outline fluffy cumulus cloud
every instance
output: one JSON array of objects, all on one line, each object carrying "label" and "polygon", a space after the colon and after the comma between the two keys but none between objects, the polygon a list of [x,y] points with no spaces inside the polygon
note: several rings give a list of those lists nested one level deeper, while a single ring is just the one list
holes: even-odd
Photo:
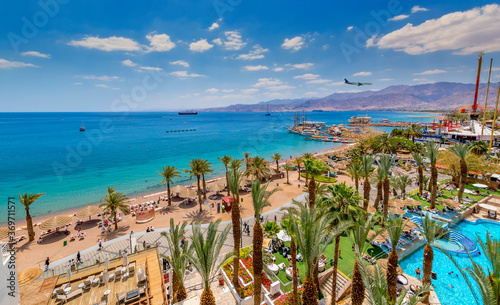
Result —
[{"label": "fluffy cumulus cloud", "polygon": [[372,74],[371,72],[363,71],[362,72],[358,72],[353,74],[353,76],[371,76]]},{"label": "fluffy cumulus cloud", "polygon": [[225,39],[223,40],[219,39],[215,39],[213,42],[224,47],[224,49],[234,51],[240,50],[247,45],[243,42],[241,34],[237,31],[226,31],[225,33],[224,31]]},{"label": "fluffy cumulus cloud", "polygon": [[176,60],[178,61],[173,61],[169,63],[173,65],[178,65],[188,68],[190,66],[188,62],[181,60]]},{"label": "fluffy cumulus cloud", "polygon": [[393,17],[387,20],[392,21],[398,21],[403,20],[409,18],[409,15],[408,15],[400,14],[402,15],[398,15]]},{"label": "fluffy cumulus cloud", "polygon": [[412,7],[411,12],[414,13],[419,12],[428,11],[428,9],[417,5],[416,5]]},{"label": "fluffy cumulus cloud", "polygon": [[208,29],[210,31],[212,31],[220,27],[219,24],[214,22]]},{"label": "fluffy cumulus cloud", "polygon": [[213,88],[209,88],[211,89],[207,89],[206,92],[212,94],[216,94],[218,91],[219,93],[219,89]]},{"label": "fluffy cumulus cloud", "polygon": [[30,56],[49,59],[51,58],[51,56],[50,54],[46,54],[36,51],[29,51],[25,52],[22,52],[21,55],[24,56]]},{"label": "fluffy cumulus cloud", "polygon": [[134,67],[138,65],[129,59],[127,59],[122,61],[121,60],[122,65],[129,67]]},{"label": "fluffy cumulus cloud", "polygon": [[80,40],[71,40],[68,44],[72,46],[88,48],[89,49],[95,49],[103,51],[141,51],[141,47],[138,42],[128,38],[114,36],[106,38],[87,36]]},{"label": "fluffy cumulus cloud", "polygon": [[170,75],[175,76],[181,79],[191,78],[198,77],[203,77],[203,75],[193,73],[189,73],[186,71],[174,71],[176,72],[171,72]]},{"label": "fluffy cumulus cloud", "polygon": [[500,6],[497,4],[491,4],[465,11],[460,11],[447,14],[439,18],[429,20],[419,25],[408,24],[400,29],[383,36],[370,38],[367,42],[367,47],[375,46],[381,49],[392,49],[404,52],[411,55],[416,55],[440,51],[449,50],[458,55],[468,55],[483,51],[488,53],[500,51],[500,37],[498,34],[498,28],[500,28]]},{"label": "fluffy cumulus cloud", "polygon": [[92,75],[82,75],[78,77],[80,77],[87,80],[91,80],[108,81],[116,81],[121,79],[120,77],[116,76],[110,76],[104,75],[100,76]]},{"label": "fluffy cumulus cloud", "polygon": [[274,66],[273,71],[277,72],[281,72],[285,70],[284,69],[283,67],[275,67]]},{"label": "fluffy cumulus cloud", "polygon": [[253,85],[254,87],[259,88],[263,88],[269,90],[282,90],[293,89],[294,87],[286,84],[281,81],[281,80],[273,78],[259,78],[257,83]]},{"label": "fluffy cumulus cloud", "polygon": [[353,30],[354,26],[350,25],[352,26],[348,26],[347,28],[347,31],[349,31]]},{"label": "fluffy cumulus cloud", "polygon": [[304,45],[305,43],[303,37],[299,36],[297,36],[290,39],[286,38],[285,37],[283,44],[281,45],[282,47],[283,48],[288,50],[297,51],[301,49]]},{"label": "fluffy cumulus cloud", "polygon": [[417,73],[413,73],[413,75],[430,75],[446,73],[447,71],[440,69],[435,69],[433,70],[429,70]]},{"label": "fluffy cumulus cloud", "polygon": [[246,66],[242,69],[245,71],[254,71],[266,70],[270,69],[266,66],[260,65],[256,65],[258,66]]},{"label": "fluffy cumulus cloud", "polygon": [[263,53],[270,51],[266,48],[263,48],[259,45],[258,44],[253,47],[253,49],[247,54],[241,54],[237,56],[237,59],[248,60],[253,60],[265,58],[264,57]]},{"label": "fluffy cumulus cloud", "polygon": [[313,67],[314,64],[312,63],[303,63],[299,64],[288,64],[284,65],[286,66],[290,69],[300,69],[307,70]]},{"label": "fluffy cumulus cloud", "polygon": [[147,51],[151,52],[153,51],[162,52],[169,51],[175,47],[175,43],[171,41],[169,35],[165,34],[159,34],[151,33],[146,36],[150,43],[150,47],[147,48]]},{"label": "fluffy cumulus cloud", "polygon": [[14,61],[10,61],[3,59],[0,58],[0,69],[10,69],[15,68],[34,67],[38,67],[34,65],[29,63],[19,62]]},{"label": "fluffy cumulus cloud", "polygon": [[212,44],[208,43],[206,39],[201,39],[198,41],[194,42],[189,45],[190,50],[194,52],[203,52],[208,50],[212,48],[213,46]]},{"label": "fluffy cumulus cloud", "polygon": [[306,74],[294,76],[294,79],[298,79],[309,80],[317,79],[320,75],[315,74],[311,74],[310,73]]}]

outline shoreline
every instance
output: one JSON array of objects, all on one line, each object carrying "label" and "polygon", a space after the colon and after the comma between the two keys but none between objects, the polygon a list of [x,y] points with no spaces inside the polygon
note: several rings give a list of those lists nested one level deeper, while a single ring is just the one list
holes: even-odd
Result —
[{"label": "shoreline", "polygon": [[[31,215],[33,223],[33,225],[56,216],[66,216],[75,217],[74,214],[83,208],[89,206],[98,206],[101,202],[96,202],[90,203],[90,202],[80,206],[56,211],[40,215]],[[125,195],[130,199],[130,203],[140,203],[152,200],[152,197],[161,196],[167,193],[166,186],[161,186],[165,188],[165,190],[160,192],[156,191],[145,191]],[[15,220],[19,231],[24,226],[26,226],[26,215],[23,207],[22,209],[20,204],[18,209],[20,217]],[[353,143],[349,144],[343,144],[339,146],[330,147],[323,150],[312,152],[311,153],[316,156],[328,153],[335,149],[336,150],[340,150],[343,148],[347,148],[353,145]],[[207,182],[220,179],[225,178],[225,174],[223,172],[222,174],[214,176],[207,180]],[[290,161],[290,158],[285,158],[284,161],[279,162],[280,165]],[[0,223],[0,227],[7,226],[6,222]],[[292,155],[292,159],[299,157]],[[191,180],[188,184],[194,183]],[[178,184],[173,184],[172,187]],[[180,185],[186,185],[185,183]]]}]

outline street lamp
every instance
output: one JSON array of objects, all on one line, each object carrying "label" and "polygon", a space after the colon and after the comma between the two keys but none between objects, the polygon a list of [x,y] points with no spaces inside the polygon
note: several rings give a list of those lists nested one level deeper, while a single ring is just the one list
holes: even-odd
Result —
[{"label": "street lamp", "polygon": [[132,242],[131,238],[134,233],[132,229],[129,235],[130,247],[130,252],[132,255],[133,251],[132,246]]}]

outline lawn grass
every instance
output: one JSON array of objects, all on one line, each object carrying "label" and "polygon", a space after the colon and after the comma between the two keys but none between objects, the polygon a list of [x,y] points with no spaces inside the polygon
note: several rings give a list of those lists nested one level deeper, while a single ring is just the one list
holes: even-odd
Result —
[{"label": "lawn grass", "polygon": [[[335,178],[331,177],[327,177],[323,175],[319,176],[316,176],[314,177],[316,182],[329,183],[335,183],[337,180]],[[305,178],[306,177],[305,173],[301,173],[301,177]]]}]

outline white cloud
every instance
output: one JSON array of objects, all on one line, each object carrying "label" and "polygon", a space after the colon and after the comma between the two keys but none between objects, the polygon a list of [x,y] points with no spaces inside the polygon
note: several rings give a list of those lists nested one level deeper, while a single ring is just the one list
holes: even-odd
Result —
[{"label": "white cloud", "polygon": [[363,72],[358,72],[353,74],[353,76],[371,76],[372,74],[371,72],[361,71]]},{"label": "white cloud", "polygon": [[211,94],[215,94],[220,90],[215,88],[209,88],[211,89],[207,89],[206,92]]},{"label": "white cloud", "polygon": [[429,70],[422,72],[416,73],[411,74],[413,75],[430,75],[437,74],[446,73],[447,71],[439,69],[435,69],[433,70]]},{"label": "white cloud", "polygon": [[298,75],[293,78],[295,79],[297,79],[310,80],[316,79],[321,75],[313,74],[307,73],[309,74]]},{"label": "white cloud", "polygon": [[411,9],[411,13],[421,12],[422,11],[428,11],[428,9],[423,7],[421,7],[417,5],[416,5]]},{"label": "white cloud", "polygon": [[318,96],[319,93],[317,92],[307,92],[302,95],[310,97]]},{"label": "white cloud", "polygon": [[394,16],[394,17],[387,20],[391,21],[398,21],[403,20],[409,18],[409,15],[402,14],[400,15]]},{"label": "white cloud", "polygon": [[105,84],[97,84],[94,86],[101,88],[108,89],[117,90],[120,88],[110,87],[109,85]]},{"label": "white cloud", "polygon": [[207,29],[210,31],[212,31],[220,27],[218,23],[214,23]]},{"label": "white cloud", "polygon": [[120,80],[121,78],[117,76],[110,76],[104,75],[100,76],[90,75],[82,75],[78,77],[80,77],[84,79],[91,80],[108,81],[113,81]]},{"label": "white cloud", "polygon": [[323,45],[322,49],[325,50],[326,50],[330,47],[328,46],[330,45],[327,44]]},{"label": "white cloud", "polygon": [[283,48],[288,50],[297,51],[301,49],[304,45],[304,40],[301,36],[297,36],[291,39],[285,38],[283,44],[281,45],[282,47]]},{"label": "white cloud", "polygon": [[188,67],[190,66],[188,62],[181,60],[176,60],[178,61],[174,61],[170,62],[170,64],[175,65],[179,65],[187,68]]},{"label": "white cloud", "polygon": [[264,58],[264,55],[262,53],[268,52],[269,50],[265,48],[262,48],[260,45],[256,44],[258,45],[254,45],[253,50],[252,50],[247,54],[242,54],[238,55],[237,59],[247,60],[251,60],[260,59]]},{"label": "white cloud", "polygon": [[27,67],[38,67],[34,65],[29,63],[19,62],[13,61],[9,61],[4,59],[0,59],[0,69],[22,68]]},{"label": "white cloud", "polygon": [[375,37],[371,41],[367,41],[367,47],[372,46],[376,46],[380,49],[392,49],[404,52],[411,55],[417,55],[439,51],[450,50],[455,54],[460,55],[469,55],[482,51],[489,53],[500,51],[500,37],[497,29],[500,28],[500,6],[497,4],[491,4],[479,8],[475,8],[467,11],[460,11],[447,14],[437,19],[431,19],[419,25],[408,24],[402,28],[381,37]]},{"label": "white cloud", "polygon": [[88,36],[80,40],[73,40],[68,43],[69,45],[104,51],[141,51],[141,46],[137,42],[131,39],[127,38],[114,36],[106,38],[101,38]]},{"label": "white cloud", "polygon": [[273,90],[273,91],[290,89],[295,88],[295,87],[284,84],[281,80],[277,79],[269,78],[259,78],[257,83],[252,86],[259,88],[264,88],[269,90]]},{"label": "white cloud", "polygon": [[158,71],[163,71],[163,69],[158,67],[145,66],[141,66],[139,70],[140,72],[147,71],[155,71],[160,72]]},{"label": "white cloud", "polygon": [[212,48],[213,46],[212,44],[208,43],[206,39],[200,39],[199,41],[191,43],[189,46],[190,50],[194,52],[203,52],[208,50]]},{"label": "white cloud", "polygon": [[273,71],[277,72],[281,72],[285,70],[284,69],[283,67],[277,67],[273,68]]},{"label": "white cloud", "polygon": [[246,66],[242,69],[245,71],[254,71],[266,70],[270,69],[266,66],[260,65],[256,65],[258,66]]},{"label": "white cloud", "polygon": [[226,37],[226,39],[222,41],[220,37],[218,42],[216,43],[214,39],[214,43],[218,44],[219,45],[223,45],[223,46],[226,50],[230,50],[235,51],[240,50],[247,44],[242,41],[242,37],[240,33],[237,31],[227,31],[223,33]]},{"label": "white cloud", "polygon": [[354,26],[348,26],[347,29],[347,31],[349,31],[353,30]]},{"label": "white cloud", "polygon": [[121,62],[124,66],[131,67],[137,66],[137,64],[132,61],[128,59],[122,61]]},{"label": "white cloud", "polygon": [[291,69],[301,69],[306,70],[311,68],[315,64],[311,63],[303,63],[299,64],[286,64],[285,66],[289,67]]},{"label": "white cloud", "polygon": [[414,82],[423,83],[434,83],[435,81],[424,78],[414,78],[413,80]]},{"label": "white cloud", "polygon": [[219,46],[223,44],[222,40],[219,38],[215,38],[217,39],[212,40],[213,43]]},{"label": "white cloud", "polygon": [[315,80],[311,80],[306,83],[309,84],[324,84],[332,82],[330,81],[332,80],[324,79],[313,79]]},{"label": "white cloud", "polygon": [[222,92],[225,93],[229,93],[234,92],[234,89],[223,89]]},{"label": "white cloud", "polygon": [[395,79],[389,78],[381,78],[383,79],[378,79],[378,81],[383,82],[389,81],[393,81]]},{"label": "white cloud", "polygon": [[158,34],[152,33],[145,36],[150,42],[150,47],[146,48],[148,52],[154,52],[152,51],[162,52],[169,51],[174,48],[176,44],[170,40],[170,36],[166,34]]},{"label": "white cloud", "polygon": [[28,51],[26,52],[22,52],[21,55],[24,56],[30,56],[42,58],[50,59],[52,55],[48,54],[41,53],[37,51]]},{"label": "white cloud", "polygon": [[[492,66],[491,71],[500,71],[500,67],[493,67]],[[484,72],[489,72],[489,68],[485,69],[484,68]]]},{"label": "white cloud", "polygon": [[172,72],[169,74],[177,77],[183,79],[191,77],[201,77],[205,76],[203,75],[192,73],[191,74],[186,71],[174,71],[176,72]]},{"label": "white cloud", "polygon": [[242,89],[241,92],[246,95],[252,94],[260,91],[258,90],[260,89]]}]

